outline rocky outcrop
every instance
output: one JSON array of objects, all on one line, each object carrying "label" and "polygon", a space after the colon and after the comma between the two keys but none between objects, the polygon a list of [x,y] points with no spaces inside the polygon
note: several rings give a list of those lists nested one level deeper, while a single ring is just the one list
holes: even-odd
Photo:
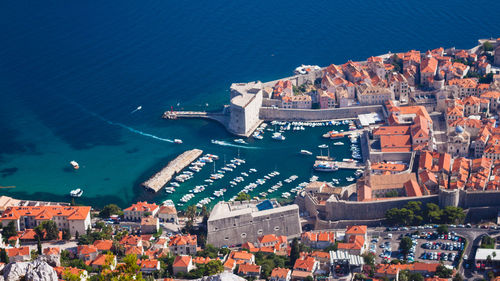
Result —
[{"label": "rocky outcrop", "polygon": [[4,271],[3,277],[0,281],[4,280],[15,281],[21,280],[30,281],[57,281],[58,277],[56,271],[46,262],[45,258],[41,257],[33,261],[27,262],[20,262],[10,263],[4,268],[3,273]]}]

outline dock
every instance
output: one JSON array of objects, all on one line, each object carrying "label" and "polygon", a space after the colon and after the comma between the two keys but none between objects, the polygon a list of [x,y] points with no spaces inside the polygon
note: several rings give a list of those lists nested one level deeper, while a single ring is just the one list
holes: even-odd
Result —
[{"label": "dock", "polygon": [[165,186],[173,177],[175,175],[181,171],[195,160],[202,155],[203,151],[199,149],[193,149],[184,152],[171,161],[160,171],[154,175],[142,184],[145,188],[157,192]]},{"label": "dock", "polygon": [[359,169],[364,170],[365,166],[361,164],[356,161],[352,162],[342,162],[338,161],[340,162],[336,162],[336,166],[337,165],[339,169],[346,169],[357,170]]}]

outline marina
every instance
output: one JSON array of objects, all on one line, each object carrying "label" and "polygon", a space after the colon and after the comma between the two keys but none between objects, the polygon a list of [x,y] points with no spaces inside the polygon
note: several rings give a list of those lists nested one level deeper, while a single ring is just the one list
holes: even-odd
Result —
[{"label": "marina", "polygon": [[189,165],[203,153],[203,151],[199,149],[193,149],[185,152],[180,155],[170,162],[159,172],[154,175],[148,180],[142,184],[146,188],[155,192],[157,192],[171,180],[173,176],[181,171]]},{"label": "marina", "polygon": [[[185,174],[186,180],[176,181],[171,182],[166,188],[163,196],[158,197],[158,201],[172,200],[178,208],[182,209],[190,205],[195,205],[200,208],[204,206],[212,206],[221,200],[230,201],[235,200],[240,192],[246,193],[253,199],[275,198],[279,200],[293,200],[298,193],[310,182],[319,180],[329,182],[334,186],[339,187],[351,184],[362,175],[364,167],[356,157],[360,154],[359,131],[350,131],[341,138],[333,140],[326,140],[321,137],[325,132],[334,131],[342,132],[353,126],[353,120],[340,120],[338,121],[306,122],[291,122],[277,121],[261,123],[251,137],[236,139],[230,137],[209,141],[209,146],[206,150],[215,150],[221,157],[211,158],[212,154],[207,154],[192,163],[181,174]],[[269,157],[270,150],[275,155],[288,155],[287,161],[275,160]],[[299,141],[306,136],[312,137],[312,142],[306,144]],[[277,133],[285,138],[279,142],[272,136]],[[317,169],[313,166],[319,163],[325,166]],[[247,149],[251,147],[262,150],[261,152]],[[300,178],[300,183],[294,183]],[[296,148],[290,151],[291,146]]]}]

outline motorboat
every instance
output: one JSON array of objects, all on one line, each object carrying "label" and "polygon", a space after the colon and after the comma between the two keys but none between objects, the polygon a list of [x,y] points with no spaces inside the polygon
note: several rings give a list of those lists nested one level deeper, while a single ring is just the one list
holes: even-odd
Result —
[{"label": "motorboat", "polygon": [[312,155],[313,153],[307,150],[301,150],[300,153],[304,155]]},{"label": "motorboat", "polygon": [[81,197],[83,193],[83,190],[79,188],[75,189],[70,191],[70,196],[73,197]]},{"label": "motorboat", "polygon": [[346,177],[346,180],[349,182],[351,182],[355,180],[355,178],[351,177]]},{"label": "motorboat", "polygon": [[340,146],[345,144],[342,142],[335,142],[334,145],[336,146]]},{"label": "motorboat", "polygon": [[71,162],[70,160],[70,163],[73,167],[75,170],[79,169],[79,165],[76,161],[72,160]]},{"label": "motorboat", "polygon": [[235,139],[234,142],[241,144],[247,144],[247,142],[242,139]]},{"label": "motorboat", "polygon": [[174,143],[178,144],[182,144],[184,142],[180,139],[174,139]]},{"label": "motorboat", "polygon": [[313,164],[313,169],[317,171],[328,172],[337,171],[338,169],[338,167],[335,162],[331,161],[315,161],[314,166]]},{"label": "motorboat", "polygon": [[272,139],[277,140],[281,140],[281,141],[285,140],[285,138],[282,134],[278,132],[279,133],[273,133],[272,138]]},{"label": "motorboat", "polygon": [[322,145],[318,145],[318,148],[324,149],[328,148],[328,145],[324,144],[320,144]]}]

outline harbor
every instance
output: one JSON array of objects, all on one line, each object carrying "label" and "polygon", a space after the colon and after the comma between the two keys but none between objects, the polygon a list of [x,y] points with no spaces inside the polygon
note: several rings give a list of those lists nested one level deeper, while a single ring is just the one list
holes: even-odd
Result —
[{"label": "harbor", "polygon": [[168,163],[163,169],[154,175],[148,180],[142,184],[146,188],[155,192],[157,192],[163,188],[169,181],[171,181],[173,176],[181,171],[195,160],[202,155],[203,151],[199,149],[193,149],[184,152],[177,157],[173,160]]},{"label": "harbor", "polygon": [[[208,146],[201,146],[205,151],[218,154],[205,154],[179,172],[164,189],[164,191],[155,196],[155,201],[172,200],[179,210],[193,204],[200,208],[204,206],[212,206],[221,200],[234,201],[239,193],[245,193],[254,199],[275,198],[286,201],[293,200],[311,181],[325,181],[338,188],[349,185],[362,175],[364,169],[361,150],[361,131],[355,125],[354,119],[347,120],[329,120],[314,122],[293,121],[295,122],[277,121],[265,122],[258,126],[253,134],[246,138],[238,138],[229,136],[208,141]],[[318,161],[332,163],[334,168],[321,170],[314,167]],[[324,134],[339,134],[333,137],[325,139]],[[302,141],[307,136],[312,140],[306,143]],[[284,156],[288,161],[282,161]]]}]

